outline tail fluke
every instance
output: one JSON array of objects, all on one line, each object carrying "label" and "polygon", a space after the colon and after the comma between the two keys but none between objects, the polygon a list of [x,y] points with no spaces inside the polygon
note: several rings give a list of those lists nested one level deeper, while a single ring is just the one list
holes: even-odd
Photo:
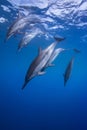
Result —
[{"label": "tail fluke", "polygon": [[58,36],[54,36],[54,39],[58,42],[60,42],[66,39],[65,37]]}]

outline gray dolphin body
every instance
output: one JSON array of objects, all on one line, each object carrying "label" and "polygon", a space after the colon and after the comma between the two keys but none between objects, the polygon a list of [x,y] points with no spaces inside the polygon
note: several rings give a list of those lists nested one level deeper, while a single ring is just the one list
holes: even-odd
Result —
[{"label": "gray dolphin body", "polygon": [[6,38],[6,41],[13,35],[17,33],[27,25],[29,21],[27,17],[23,17],[19,18],[9,27]]},{"label": "gray dolphin body", "polygon": [[25,79],[24,85],[23,85],[22,89],[24,89],[28,82],[33,78],[39,75],[42,75],[46,72],[42,71],[44,72],[41,71],[44,67],[49,59],[51,54],[53,50],[51,49],[50,51],[42,50],[44,51],[39,51],[39,54],[38,55],[31,64],[26,74]]},{"label": "gray dolphin body", "polygon": [[66,83],[68,80],[70,76],[73,65],[74,59],[74,57],[72,57],[68,65],[67,66],[66,71],[65,69],[64,80],[64,85],[65,87]]},{"label": "gray dolphin body", "polygon": [[38,28],[33,28],[31,32],[26,32],[19,44],[18,49],[18,50],[22,50],[20,49],[28,45],[31,40],[36,36],[41,33],[41,30]]}]

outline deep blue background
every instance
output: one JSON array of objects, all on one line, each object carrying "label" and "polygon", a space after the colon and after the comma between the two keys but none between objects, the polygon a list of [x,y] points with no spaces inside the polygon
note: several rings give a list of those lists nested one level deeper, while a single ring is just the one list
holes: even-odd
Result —
[{"label": "deep blue background", "polygon": [[70,79],[68,81],[66,87],[64,87],[63,74],[68,63],[70,59],[74,54],[72,51],[67,51],[62,53],[55,61],[55,67],[49,68],[47,70],[45,75],[37,77],[30,82],[24,90],[20,90],[24,82],[24,78],[27,70],[30,64],[38,52],[38,46],[47,47],[48,43],[52,43],[54,40],[50,39],[52,40],[47,41],[42,38],[37,38],[33,39],[30,45],[26,48],[22,49],[22,51],[18,53],[17,52],[17,48],[19,40],[19,38],[12,38],[6,43],[4,43],[4,40],[7,29],[7,23],[5,23],[0,25],[0,130],[87,130],[87,59],[87,45],[86,41],[82,41],[85,40],[80,38],[84,35],[86,35],[87,29],[77,29],[76,27],[72,27],[68,30],[56,32],[60,35],[65,36],[66,40],[58,45],[58,47],[69,48],[77,48],[81,50],[81,54],[75,55],[75,59]]}]

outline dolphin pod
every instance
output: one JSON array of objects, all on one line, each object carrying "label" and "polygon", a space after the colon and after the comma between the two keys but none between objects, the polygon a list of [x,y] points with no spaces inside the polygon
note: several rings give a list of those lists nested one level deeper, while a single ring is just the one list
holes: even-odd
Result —
[{"label": "dolphin pod", "polygon": [[13,23],[9,28],[7,32],[5,41],[6,41],[12,36],[18,33],[20,33],[20,31],[21,31],[27,26],[29,26],[30,29],[32,27],[29,25],[39,23],[40,21],[39,17],[35,16],[37,15],[31,16],[33,15],[29,15],[27,16],[21,16],[16,19],[14,23],[13,21]]},{"label": "dolphin pod", "polygon": [[63,38],[57,38],[55,42],[54,42],[45,49],[43,50],[39,49],[39,52],[37,56],[33,61],[29,67],[29,68],[26,74],[24,83],[22,87],[22,89],[24,89],[28,82],[33,78],[39,75],[41,75],[45,74],[45,71],[44,71],[46,67],[46,65],[49,61],[49,60],[53,53],[57,44],[58,43],[63,40],[65,39]]},{"label": "dolphin pod", "polygon": [[[54,36],[55,41],[52,43],[47,47],[43,50],[42,50],[40,46],[38,53],[38,54],[32,62],[29,67],[26,73],[24,83],[22,87],[23,90],[26,87],[30,80],[32,80],[34,77],[45,74],[46,73],[45,69],[51,66],[54,66],[53,62],[59,55],[60,54],[64,51],[68,50],[72,50],[71,49],[58,48],[56,48],[57,44],[66,39],[65,37],[58,36]],[[11,37],[18,33],[23,34],[23,30],[24,31],[24,35],[20,41],[18,46],[18,50],[20,50],[24,47],[28,45],[31,40],[39,34],[40,36],[40,34],[44,34],[44,30],[43,32],[40,28],[36,27],[37,24],[40,24],[40,22],[44,22],[38,17],[36,16],[38,15],[32,14],[34,15],[29,14],[26,16],[21,16],[17,18],[15,22],[13,22],[13,23],[9,28],[7,32],[5,41],[6,41]],[[64,75],[64,85],[65,87],[68,80],[70,77],[73,66],[74,61],[75,57],[76,56],[73,56],[66,67],[66,69]],[[75,48],[73,50],[75,53],[75,54],[80,53],[80,50],[79,50]],[[27,27],[28,31],[26,31],[26,29]]]},{"label": "dolphin pod", "polygon": [[[56,38],[56,41],[52,43],[47,48],[43,50],[40,48],[39,49],[38,55],[37,56],[32,62],[28,69],[26,74],[24,83],[22,87],[23,90],[32,78],[33,79],[34,77],[42,75],[46,73],[45,69],[50,66],[54,66],[54,64],[52,64],[52,63],[60,53],[66,50],[70,50],[69,49],[57,48],[56,50],[56,45],[61,41],[64,40],[66,38],[61,38],[62,39],[58,38]],[[73,56],[67,66],[64,74],[64,86],[65,86],[67,82],[70,77],[70,76],[72,69],[75,56]],[[76,53],[80,53],[80,51],[76,49],[74,49],[72,50]]]}]

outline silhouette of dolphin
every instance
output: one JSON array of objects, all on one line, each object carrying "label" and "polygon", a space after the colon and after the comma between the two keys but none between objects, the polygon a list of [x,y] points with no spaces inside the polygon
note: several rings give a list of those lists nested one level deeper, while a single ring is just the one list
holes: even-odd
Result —
[{"label": "silhouette of dolphin", "polygon": [[74,58],[75,57],[72,57],[66,68],[64,75],[64,86],[65,86],[67,82],[70,77],[71,71],[73,66]]},{"label": "silhouette of dolphin", "polygon": [[65,86],[67,82],[70,77],[70,76],[72,69],[75,57],[76,56],[75,54],[78,54],[82,52],[81,51],[75,48],[73,50],[75,53],[74,56],[72,57],[66,68],[64,76],[64,86]]}]

